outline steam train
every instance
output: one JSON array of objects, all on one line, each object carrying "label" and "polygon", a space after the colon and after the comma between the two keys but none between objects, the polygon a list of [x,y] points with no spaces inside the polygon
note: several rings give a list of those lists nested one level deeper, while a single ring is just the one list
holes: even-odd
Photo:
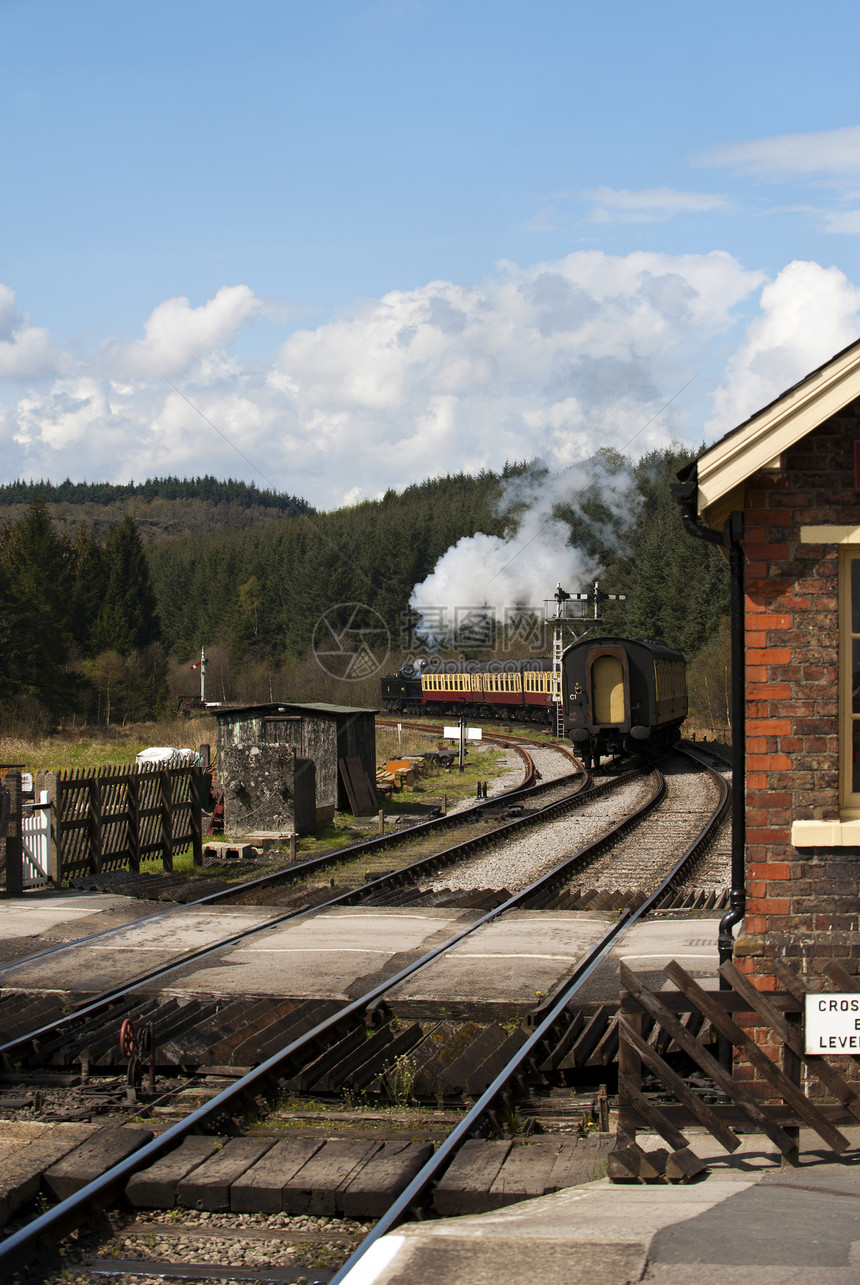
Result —
[{"label": "steam train", "polygon": [[[682,653],[661,644],[617,637],[589,638],[568,645],[562,656],[562,703],[565,735],[571,739],[587,767],[597,767],[601,759],[631,752],[657,754],[672,746],[687,713],[686,665]],[[462,712],[481,719],[498,718],[554,725],[552,659],[543,657],[524,660],[456,661],[427,658],[406,665],[381,681],[381,706],[388,713],[458,715]]]},{"label": "steam train", "polygon": [[381,707],[387,712],[409,714],[429,713],[458,715],[465,710],[474,717],[516,719],[550,724],[553,716],[552,689],[552,659],[538,658],[483,661],[454,661],[430,657],[403,666],[395,675],[383,678],[381,684]]},{"label": "steam train", "polygon": [[633,752],[650,757],[666,751],[676,741],[687,712],[686,662],[682,653],[661,644],[616,637],[582,639],[566,649],[562,659],[562,694],[565,730],[587,767],[598,767],[601,758]]}]

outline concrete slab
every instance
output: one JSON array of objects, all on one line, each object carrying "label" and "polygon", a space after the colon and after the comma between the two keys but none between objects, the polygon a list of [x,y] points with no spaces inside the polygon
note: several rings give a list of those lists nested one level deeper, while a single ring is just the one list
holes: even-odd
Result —
[{"label": "concrete slab", "polygon": [[346,1277],[343,1285],[438,1285],[455,1280],[462,1285],[504,1285],[539,1279],[543,1285],[623,1285],[642,1276],[653,1235],[666,1224],[697,1217],[752,1183],[726,1182],[684,1187],[617,1187],[604,1179],[488,1214],[447,1219],[406,1226],[380,1239]]},{"label": "concrete slab", "polygon": [[[59,893],[46,896],[31,894],[0,902],[0,931],[5,939],[49,933],[61,937],[69,933],[80,935],[78,931],[87,918],[106,911],[121,915],[125,909],[131,921],[135,918],[134,911],[140,912],[141,902],[136,898],[90,893]],[[152,906],[147,904],[146,913],[152,913]]]},{"label": "concrete slab", "polygon": [[[377,1241],[347,1275],[343,1285],[441,1285],[455,1279],[459,1285],[516,1285],[536,1279],[544,1285],[626,1285],[640,1279],[650,1285],[806,1285],[854,1285],[860,1277],[860,1127],[846,1128],[852,1148],[839,1157],[822,1150],[815,1134],[802,1128],[800,1138],[801,1159],[798,1168],[782,1168],[770,1141],[761,1135],[745,1135],[742,1149],[730,1156],[703,1131],[690,1130],[694,1151],[710,1164],[706,1180],[689,1186],[612,1185],[606,1178],[486,1214],[407,1224]],[[642,1132],[637,1140],[648,1150],[660,1143],[658,1137]]]},{"label": "concrete slab", "polygon": [[561,911],[514,911],[479,929],[443,957],[429,965],[392,992],[389,1003],[426,1003],[501,1004],[531,1008],[563,979],[612,922],[602,914]]},{"label": "concrete slab", "polygon": [[718,962],[717,933],[719,917],[705,920],[675,919],[647,919],[631,928],[611,954],[613,958],[622,960],[636,972],[654,970],[675,959],[696,979],[715,979]]},{"label": "concrete slab", "polygon": [[466,922],[476,917],[473,912],[442,910],[361,909],[346,908],[329,910],[288,922],[199,966],[192,965],[170,978],[165,988],[172,994],[230,994],[345,999],[361,995],[377,981],[388,976],[458,930]]},{"label": "concrete slab", "polygon": [[[310,913],[171,975],[161,988],[172,993],[203,995],[238,994],[342,999],[355,997],[478,917],[478,912],[421,908],[341,908]],[[151,919],[152,904],[96,893],[58,893],[32,901],[26,898],[0,903],[0,941],[7,951],[29,954],[61,941],[71,941],[119,924],[118,929],[72,952],[52,953],[40,960],[0,963],[0,986],[88,995],[122,983],[177,956],[273,918],[277,912],[258,907],[178,907]],[[529,1008],[562,981],[613,920],[603,913],[516,911],[483,928],[397,989],[390,1000],[395,1008],[448,1005],[452,1014],[484,1004],[489,1012],[509,1015]],[[658,969],[676,958],[706,985],[717,980],[716,918],[650,920],[631,929],[581,994],[583,1001],[618,999],[618,960],[622,958],[655,985],[666,984]]]},{"label": "concrete slab", "polygon": [[[250,907],[225,910],[189,907],[164,918],[121,926],[116,932],[88,943],[68,952],[58,952],[30,962],[24,961],[5,969],[0,976],[4,988],[67,992],[90,994],[120,984],[185,952],[210,945],[227,936],[268,921],[276,912]],[[4,924],[0,918],[0,932]]]},{"label": "concrete slab", "polygon": [[685,916],[648,919],[635,925],[622,937],[601,966],[577,995],[582,1003],[617,1002],[619,995],[619,961],[623,960],[649,985],[656,989],[671,987],[661,971],[669,961],[676,960],[706,989],[717,988],[719,963],[717,936],[720,913],[693,918]]},{"label": "concrete slab", "polygon": [[5,967],[33,954],[129,923],[133,923],[157,914],[161,916],[171,914],[172,907],[136,898],[89,892],[64,892],[48,889],[31,891],[20,897],[0,900],[0,984],[3,984]]}]

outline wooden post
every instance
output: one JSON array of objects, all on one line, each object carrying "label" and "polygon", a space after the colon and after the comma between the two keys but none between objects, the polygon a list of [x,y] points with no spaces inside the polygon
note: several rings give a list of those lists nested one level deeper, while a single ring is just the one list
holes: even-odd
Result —
[{"label": "wooden post", "polygon": [[140,813],[140,779],[138,771],[129,774],[126,783],[126,788],[128,827],[128,868],[135,873],[139,873],[140,867],[140,850],[141,836]]},{"label": "wooden post", "polygon": [[[618,1057],[619,1079],[622,1075],[636,1090],[641,1090],[642,1066],[639,1054],[628,1040],[622,1038],[619,1042]],[[619,1091],[619,1098],[616,1139],[616,1148],[621,1149],[636,1145],[636,1135],[637,1129],[634,1116],[627,1104],[623,1093]],[[632,998],[627,991],[622,991],[620,1008],[630,1026],[641,1036],[643,1016],[641,1010],[632,1011]]]},{"label": "wooden post", "polygon": [[378,831],[380,835],[384,835],[384,827],[385,823],[384,816],[384,812],[381,808],[378,812]]},{"label": "wooden post", "polygon": [[7,896],[15,896],[23,894],[22,798],[21,779],[21,771],[8,771],[3,779],[3,787],[8,796],[8,813],[5,838],[0,839],[0,847],[3,851],[3,860],[5,879],[5,891]]},{"label": "wooden post", "polygon": [[101,782],[98,777],[92,777],[88,783],[88,817],[89,859],[92,873],[100,873],[102,868]]},{"label": "wooden post", "polygon": [[45,780],[45,787],[48,791],[50,806],[50,875],[55,888],[61,887],[63,875],[62,856],[61,806],[62,798],[62,782],[59,772],[47,772]]},{"label": "wooden post", "polygon": [[190,825],[192,838],[193,864],[202,867],[203,863],[202,830],[202,804],[203,770],[198,765],[191,768],[189,784],[190,792]]},{"label": "wooden post", "polygon": [[[783,1072],[790,1081],[800,1089],[802,1088],[801,1073],[802,1062],[800,1057],[787,1043],[783,1043]],[[800,1125],[786,1125],[784,1131],[795,1143],[793,1154],[782,1154],[780,1163],[782,1167],[797,1167],[799,1162]],[[792,1027],[796,1029],[798,1037],[802,1041],[802,1021],[799,1014],[787,1013],[786,1019]]]},{"label": "wooden post", "polygon": [[297,856],[297,837],[294,832],[290,837],[289,843],[290,845],[290,859],[291,863],[295,863]]},{"label": "wooden post", "polygon": [[[649,1162],[636,1140],[637,1126],[634,1103],[641,1090],[641,1057],[631,1040],[622,1034],[619,1039],[618,1058],[618,1108],[615,1145],[607,1158],[607,1175],[612,1182],[652,1181],[659,1177],[659,1172]],[[641,1010],[634,1010],[630,993],[622,989],[619,1012],[636,1036],[641,1036],[643,1016]]]},{"label": "wooden post", "polygon": [[173,868],[173,827],[172,786],[170,769],[163,769],[160,774],[161,810],[161,836],[163,869],[171,872]]}]

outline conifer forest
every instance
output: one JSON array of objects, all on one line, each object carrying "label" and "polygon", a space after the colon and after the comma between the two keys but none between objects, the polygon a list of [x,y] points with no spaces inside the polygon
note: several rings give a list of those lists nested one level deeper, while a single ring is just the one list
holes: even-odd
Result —
[{"label": "conifer forest", "polygon": [[[379,672],[391,672],[423,645],[409,597],[454,544],[479,532],[504,539],[518,530],[517,481],[526,479],[533,495],[543,482],[540,464],[514,462],[499,473],[437,477],[344,509],[319,514],[300,498],[215,479],[154,479],[138,485],[19,482],[0,487],[0,711],[6,723],[40,729],[75,724],[138,721],[175,713],[178,700],[199,694],[199,675],[192,667],[206,648],[208,699],[229,701],[318,700],[377,707]],[[552,517],[600,571],[601,591],[626,595],[626,601],[605,603],[603,631],[664,641],[688,656],[692,710],[706,726],[726,725],[728,694],[728,572],[719,551],[685,534],[669,487],[692,454],[677,448],[655,451],[634,462],[607,452],[590,485],[552,503]],[[345,678],[320,665],[314,651],[322,619],[338,604],[355,604],[384,624],[375,661]],[[608,504],[602,476],[630,475],[624,505]],[[516,654],[516,643],[501,633],[468,655]],[[535,597],[551,599],[556,584],[536,585]]]}]

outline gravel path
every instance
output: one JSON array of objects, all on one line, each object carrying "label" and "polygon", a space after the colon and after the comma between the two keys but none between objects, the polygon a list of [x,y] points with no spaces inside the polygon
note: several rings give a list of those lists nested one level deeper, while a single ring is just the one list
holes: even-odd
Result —
[{"label": "gravel path", "polygon": [[[576,874],[571,885],[583,883],[598,891],[619,891],[651,887],[657,878],[669,872],[683,852],[696,837],[719,795],[711,778],[684,755],[674,755],[661,766],[667,783],[666,796],[657,809],[631,834]],[[420,883],[423,891],[502,889],[518,891],[558,864],[567,855],[587,845],[638,808],[653,791],[652,778],[642,777],[558,820],[519,838],[513,838],[461,865]],[[689,882],[697,890],[723,889],[728,886],[731,824],[724,824],[717,842]]]},{"label": "gravel path", "polygon": [[[696,867],[684,887],[708,892],[730,888],[731,883],[731,858],[732,828],[731,813],[729,813],[708,853]],[[727,782],[731,785],[732,774],[729,766],[716,767]]]},{"label": "gravel path", "polygon": [[[572,767],[570,759],[562,752],[549,746],[523,742],[523,749],[531,756],[537,772],[542,780],[547,781],[559,779],[570,774]],[[495,797],[522,784],[524,771],[524,763],[514,749],[505,750],[501,763],[502,771],[488,786],[488,798]],[[475,805],[476,800],[470,798],[448,808],[448,815],[465,810]],[[500,747],[488,742],[484,748],[496,750]],[[469,754],[480,753],[480,749],[471,746]]]}]

